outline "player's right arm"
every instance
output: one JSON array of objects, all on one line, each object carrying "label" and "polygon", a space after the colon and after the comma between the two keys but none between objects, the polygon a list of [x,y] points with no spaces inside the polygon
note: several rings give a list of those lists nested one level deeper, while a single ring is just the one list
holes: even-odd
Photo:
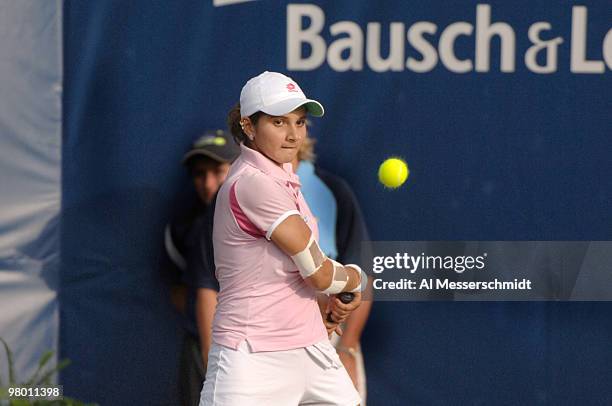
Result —
[{"label": "player's right arm", "polygon": [[241,177],[230,188],[230,204],[236,221],[243,231],[254,236],[263,236],[274,243],[286,254],[292,258],[304,280],[316,290],[329,294],[335,294],[343,292],[361,291],[362,281],[367,279],[358,266],[354,265],[345,266],[325,256],[314,238],[310,229],[297,209],[292,190],[262,173],[258,172]]},{"label": "player's right arm", "polygon": [[360,291],[362,283],[361,277],[366,277],[357,265],[343,265],[327,257],[321,250],[313,236],[309,227],[298,214],[288,216],[274,229],[271,235],[271,239],[279,248],[293,259],[306,283],[318,291],[330,294],[345,292]]}]

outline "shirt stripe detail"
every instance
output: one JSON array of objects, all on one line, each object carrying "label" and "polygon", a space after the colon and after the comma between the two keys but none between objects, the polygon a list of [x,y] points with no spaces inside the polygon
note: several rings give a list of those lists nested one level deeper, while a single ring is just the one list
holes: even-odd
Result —
[{"label": "shirt stripe detail", "polygon": [[252,223],[248,218],[241,208],[239,204],[236,195],[235,190],[236,182],[231,187],[229,192],[230,202],[230,207],[233,215],[237,223],[242,230],[246,233],[256,238],[260,238],[266,235],[265,233]]}]

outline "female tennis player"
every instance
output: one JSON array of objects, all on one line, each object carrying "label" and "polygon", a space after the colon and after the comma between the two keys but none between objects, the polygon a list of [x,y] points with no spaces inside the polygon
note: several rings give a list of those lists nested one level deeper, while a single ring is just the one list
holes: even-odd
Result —
[{"label": "female tennis player", "polygon": [[[317,117],[322,116],[324,111],[320,103],[307,98],[297,84],[287,76],[273,72],[265,72],[247,81],[242,90],[239,106],[230,112],[228,119],[233,135],[240,144],[241,154],[233,164],[226,180],[218,194],[214,219],[213,240],[217,276],[220,288],[213,326],[213,344],[209,353],[208,368],[199,405],[235,406],[264,405],[290,406],[295,405],[359,405],[360,398],[327,335],[359,305],[366,276],[357,265],[341,265],[326,257],[317,245],[318,231],[316,221],[300,192],[300,184],[290,165],[306,135],[306,119],[308,114]],[[317,300],[317,292],[332,294],[354,291],[355,301],[345,305],[336,298],[330,300],[330,309],[334,323],[325,324]]]}]

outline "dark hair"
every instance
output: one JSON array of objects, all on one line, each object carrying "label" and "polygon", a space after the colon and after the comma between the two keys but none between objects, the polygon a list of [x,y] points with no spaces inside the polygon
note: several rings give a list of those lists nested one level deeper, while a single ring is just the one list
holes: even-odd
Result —
[{"label": "dark hair", "polygon": [[[247,135],[243,131],[240,123],[241,119],[240,107],[240,103],[238,103],[228,112],[227,123],[230,131],[234,139],[237,144],[243,143],[247,145],[251,142]],[[259,119],[264,113],[259,111],[249,116],[249,118],[254,126],[256,125]]]}]

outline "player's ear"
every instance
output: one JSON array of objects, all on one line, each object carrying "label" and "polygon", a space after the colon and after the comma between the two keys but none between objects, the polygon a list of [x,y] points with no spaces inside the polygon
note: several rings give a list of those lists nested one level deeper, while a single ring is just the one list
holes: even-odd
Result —
[{"label": "player's ear", "polygon": [[247,117],[245,117],[241,119],[241,126],[242,130],[245,134],[251,141],[254,139],[255,131],[252,121]]}]

